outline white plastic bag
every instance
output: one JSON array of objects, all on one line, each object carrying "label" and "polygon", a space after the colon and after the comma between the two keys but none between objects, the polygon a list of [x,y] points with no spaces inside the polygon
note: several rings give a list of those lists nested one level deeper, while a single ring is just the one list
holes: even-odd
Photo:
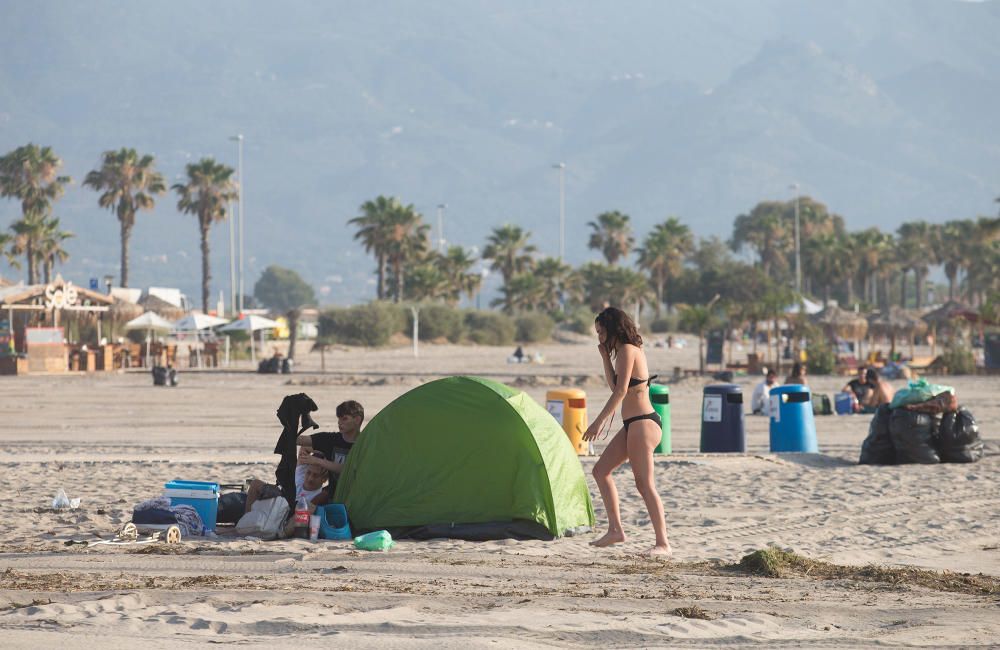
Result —
[{"label": "white plastic bag", "polygon": [[254,502],[250,511],[241,517],[236,525],[236,532],[242,536],[251,536],[266,540],[272,540],[282,536],[284,526],[290,511],[287,501],[282,497],[259,500]]},{"label": "white plastic bag", "polygon": [[81,502],[81,498],[69,499],[64,490],[60,488],[53,499],[51,508],[56,509],[63,509],[65,508],[74,509],[78,508]]}]

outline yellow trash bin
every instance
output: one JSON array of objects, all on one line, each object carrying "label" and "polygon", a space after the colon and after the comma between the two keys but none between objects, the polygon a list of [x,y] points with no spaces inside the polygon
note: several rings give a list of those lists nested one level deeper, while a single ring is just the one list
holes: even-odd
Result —
[{"label": "yellow trash bin", "polygon": [[567,434],[572,445],[578,455],[585,455],[588,451],[588,444],[581,439],[588,425],[586,406],[586,393],[580,389],[569,388],[567,389],[551,390],[546,393],[546,409],[559,423]]}]

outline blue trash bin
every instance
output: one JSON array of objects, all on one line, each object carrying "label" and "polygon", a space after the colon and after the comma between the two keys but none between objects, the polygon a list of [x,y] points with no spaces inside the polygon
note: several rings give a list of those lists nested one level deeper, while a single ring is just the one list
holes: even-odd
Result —
[{"label": "blue trash bin", "polygon": [[806,386],[794,384],[775,387],[770,390],[770,451],[775,452],[802,452],[817,453],[818,448],[810,389]]},{"label": "blue trash bin", "polygon": [[741,387],[733,384],[706,385],[703,396],[700,452],[746,452],[746,436],[744,424],[743,397]]}]

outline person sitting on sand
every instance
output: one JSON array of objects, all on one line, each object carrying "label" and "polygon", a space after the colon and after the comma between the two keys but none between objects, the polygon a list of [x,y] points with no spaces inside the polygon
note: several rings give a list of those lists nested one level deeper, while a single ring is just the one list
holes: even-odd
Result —
[{"label": "person sitting on sand", "polygon": [[330,479],[328,492],[331,498],[335,490],[337,481],[351,449],[360,435],[364,416],[363,406],[358,401],[348,400],[338,405],[336,410],[339,432],[323,432],[312,434],[300,434],[296,443],[306,449],[322,452],[324,458],[308,457],[302,462],[308,465],[315,465],[329,472]]},{"label": "person sitting on sand", "polygon": [[865,379],[870,388],[865,400],[862,404],[863,412],[867,413],[874,412],[881,405],[886,404],[890,404],[894,396],[894,389],[888,382],[883,379],[875,368],[867,368]]},{"label": "person sitting on sand", "polygon": [[755,387],[751,400],[751,404],[752,414],[768,416],[770,407],[769,396],[770,389],[776,385],[776,372],[772,367],[766,370],[765,379]]},{"label": "person sitting on sand", "polygon": [[669,556],[672,552],[668,539],[664,511],[654,480],[653,450],[662,440],[661,422],[649,399],[648,386],[652,379],[642,345],[642,340],[632,319],[620,309],[608,307],[595,318],[595,329],[600,342],[598,346],[603,363],[605,380],[613,392],[604,407],[583,435],[583,441],[594,441],[610,422],[620,404],[623,426],[608,444],[592,470],[609,519],[607,534],[590,543],[598,548],[624,542],[626,538],[620,516],[618,495],[611,472],[628,460],[638,489],[645,503],[655,535],[655,544],[649,551],[650,555]]},{"label": "person sitting on sand", "polygon": [[795,362],[793,366],[791,374],[785,379],[785,384],[802,385],[807,385],[806,370],[805,366],[799,362]]},{"label": "person sitting on sand", "polygon": [[864,366],[859,366],[857,370],[857,376],[851,380],[842,388],[842,392],[850,392],[854,394],[857,400],[858,404],[864,404],[872,388],[867,382],[866,377],[866,372],[867,368]]},{"label": "person sitting on sand", "polygon": [[[305,462],[306,458],[318,460],[324,456],[321,452],[314,452],[302,448],[299,455],[299,461],[295,473],[295,497],[291,502],[296,503],[300,497],[305,497],[311,514],[317,506],[329,503],[329,495],[323,488],[329,477],[329,472],[324,468],[316,464]],[[280,486],[269,484],[257,479],[250,481],[245,497],[246,501],[244,511],[249,513],[255,501],[282,496]]]}]

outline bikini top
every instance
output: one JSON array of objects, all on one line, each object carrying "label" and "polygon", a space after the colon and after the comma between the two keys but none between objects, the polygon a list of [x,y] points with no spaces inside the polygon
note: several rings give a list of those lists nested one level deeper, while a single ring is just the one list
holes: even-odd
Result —
[{"label": "bikini top", "polygon": [[[630,378],[629,383],[629,388],[635,387],[645,383],[649,385],[653,379],[657,379],[658,375],[651,375],[649,378],[645,379]],[[617,385],[618,378],[616,373],[613,374],[614,383]]]}]

